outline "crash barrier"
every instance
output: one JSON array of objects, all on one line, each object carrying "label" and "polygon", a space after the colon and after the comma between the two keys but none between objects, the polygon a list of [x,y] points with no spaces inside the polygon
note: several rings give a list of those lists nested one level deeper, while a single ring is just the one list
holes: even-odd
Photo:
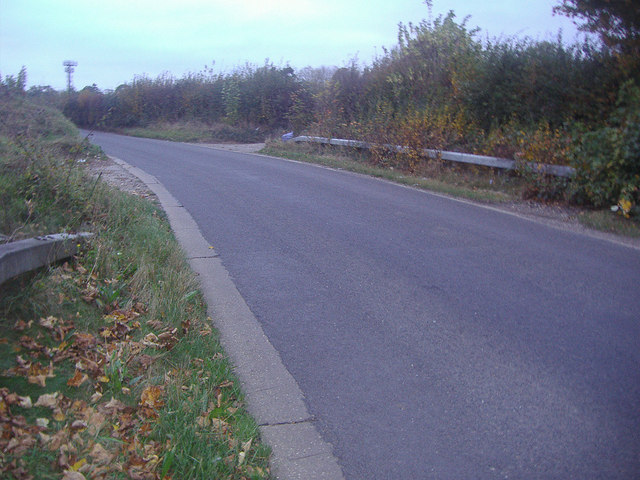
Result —
[{"label": "crash barrier", "polygon": [[[470,154],[455,152],[425,149],[421,152],[425,157],[434,158],[440,158],[447,161],[485,166],[495,168],[513,170],[518,167],[517,162],[513,160],[495,157]],[[370,149],[375,146],[379,147],[381,146],[362,141],[330,138],[309,136],[297,136],[297,137],[285,139],[296,142],[302,142],[326,144],[337,146],[364,149]],[[523,163],[533,171],[550,175],[569,178],[575,176],[575,169],[571,167],[565,166],[528,162]],[[407,147],[384,144],[382,147],[391,151],[402,152],[411,150]]]},{"label": "crash barrier", "polygon": [[0,284],[13,277],[75,255],[80,244],[92,236],[92,233],[83,232],[75,234],[62,233],[43,236],[12,242],[0,244]]}]

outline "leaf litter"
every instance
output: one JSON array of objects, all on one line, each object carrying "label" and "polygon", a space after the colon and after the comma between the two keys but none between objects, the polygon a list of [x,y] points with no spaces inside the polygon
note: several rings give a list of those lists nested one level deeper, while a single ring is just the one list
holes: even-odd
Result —
[{"label": "leaf litter", "polygon": [[[161,377],[159,382],[142,386],[136,384],[164,354],[172,349],[191,329],[191,320],[182,321],[180,328],[172,328],[158,319],[144,319],[147,308],[139,301],[124,309],[113,303],[106,306],[97,302],[97,279],[94,275],[82,290],[82,301],[103,309],[102,324],[96,331],[78,331],[73,319],[50,315],[36,320],[16,320],[12,329],[19,337],[15,349],[14,366],[0,372],[0,380],[12,377],[21,378],[44,391],[36,396],[22,395],[4,386],[0,387],[0,476],[8,475],[19,480],[35,479],[21,456],[35,448],[50,452],[54,459],[49,470],[60,472],[63,480],[126,478],[137,480],[172,479],[165,462],[174,446],[170,437],[160,441],[153,434],[173,376],[185,379],[177,368]],[[233,426],[230,419],[242,405],[229,391],[233,390],[233,380],[224,380],[216,387],[208,407],[195,419],[201,435],[224,439],[233,452],[222,460],[234,472],[224,478],[269,478],[268,468],[245,464],[254,439],[242,442],[233,436]],[[80,264],[75,269],[65,263],[63,278],[57,280],[83,282],[86,271]],[[66,390],[46,391],[48,381],[64,375]],[[207,379],[203,368],[204,360],[197,358],[191,362],[201,379]],[[199,330],[193,332],[201,337],[212,334],[209,325],[194,322]],[[35,418],[27,413],[34,409],[39,410]],[[190,391],[192,386],[182,385],[182,391]]]}]

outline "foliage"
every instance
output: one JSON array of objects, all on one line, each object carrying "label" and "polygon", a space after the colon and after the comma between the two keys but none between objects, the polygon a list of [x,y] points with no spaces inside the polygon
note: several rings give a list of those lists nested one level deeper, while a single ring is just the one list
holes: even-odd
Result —
[{"label": "foliage", "polygon": [[[377,163],[420,174],[438,164],[421,156],[423,148],[477,153],[536,163],[569,164],[569,146],[575,137],[574,132],[595,132],[584,141],[603,146],[610,141],[606,119],[614,119],[618,91],[628,80],[640,81],[640,56],[612,41],[599,42],[589,38],[569,45],[560,35],[554,40],[512,39],[481,39],[478,30],[467,28],[467,19],[459,21],[453,12],[414,24],[399,24],[397,45],[387,48],[369,65],[361,65],[355,58],[341,67],[306,68],[296,72],[290,67],[278,67],[267,61],[261,66],[246,65],[228,74],[214,73],[212,68],[176,79],[167,72],[155,79],[137,77],[113,91],[101,92],[95,85],[66,96],[65,112],[77,125],[139,133],[141,129],[164,138],[211,138],[215,141],[256,138],[250,135],[237,136],[237,131],[254,132],[262,138],[289,131],[368,141],[373,144],[407,147],[400,152],[387,148],[373,150]],[[637,8],[627,1],[613,2],[566,0],[555,11],[578,18],[587,17],[591,30],[609,28],[607,35],[631,42],[637,40]],[[579,190],[580,201],[602,203],[602,197]],[[56,100],[47,90],[32,91],[33,98]],[[184,131],[185,124],[198,131],[197,136]],[[20,82],[11,78],[5,90]],[[232,131],[223,131],[220,126],[227,125]],[[605,154],[593,146],[592,153]]]},{"label": "foliage", "polygon": [[612,112],[605,126],[597,130],[585,132],[577,139],[572,152],[573,164],[577,171],[575,196],[578,200],[598,206],[619,205],[619,211],[627,217],[640,202],[640,88],[631,80],[622,86],[619,92],[616,109]]},{"label": "foliage", "polygon": [[607,45],[627,49],[637,50],[640,40],[640,9],[635,1],[628,0],[562,0],[559,6],[554,7],[554,11],[574,18],[579,18],[586,21],[582,28],[587,31],[599,34]]},{"label": "foliage", "polygon": [[[300,125],[301,119],[306,120],[301,110],[310,104],[309,95],[305,95],[302,85],[296,78],[291,67],[279,68],[267,63],[258,69],[248,65],[227,76],[214,74],[211,70],[177,79],[166,73],[155,79],[137,77],[129,84],[120,85],[115,91],[101,92],[95,85],[70,94],[64,106],[64,113],[79,126],[94,128],[114,128],[143,127],[156,123],[195,121],[209,125],[225,122],[233,126],[251,126],[269,130],[287,128],[293,123]],[[291,110],[294,106],[298,109],[298,114]]]}]

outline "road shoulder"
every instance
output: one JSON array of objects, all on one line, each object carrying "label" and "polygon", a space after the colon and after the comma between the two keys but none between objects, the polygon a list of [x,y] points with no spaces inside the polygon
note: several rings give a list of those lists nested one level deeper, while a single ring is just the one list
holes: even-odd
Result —
[{"label": "road shoulder", "polygon": [[294,379],[283,364],[278,353],[265,335],[259,323],[236,288],[216,252],[203,237],[197,225],[189,213],[155,178],[117,158],[110,157],[116,164],[139,180],[155,197],[167,214],[169,222],[193,269],[198,275],[202,291],[208,305],[209,314],[220,334],[222,344],[235,367],[235,372],[240,380],[248,403],[248,409],[259,424],[263,440],[272,448],[272,471],[276,478],[284,480],[319,478],[331,480],[344,478],[331,444],[324,441],[316,429],[313,417],[308,413],[302,392]]}]

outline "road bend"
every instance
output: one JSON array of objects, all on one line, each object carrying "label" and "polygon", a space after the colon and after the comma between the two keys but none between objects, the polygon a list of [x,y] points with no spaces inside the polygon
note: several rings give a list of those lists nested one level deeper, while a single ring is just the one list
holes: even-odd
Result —
[{"label": "road bend", "polygon": [[307,405],[324,439],[331,443],[348,479],[638,478],[640,470],[640,250],[573,232],[565,231],[494,210],[351,173],[257,155],[239,154],[200,146],[96,133],[92,140],[107,152],[153,175],[186,207],[217,252],[262,328],[305,394]]}]

